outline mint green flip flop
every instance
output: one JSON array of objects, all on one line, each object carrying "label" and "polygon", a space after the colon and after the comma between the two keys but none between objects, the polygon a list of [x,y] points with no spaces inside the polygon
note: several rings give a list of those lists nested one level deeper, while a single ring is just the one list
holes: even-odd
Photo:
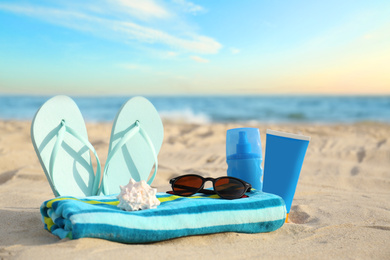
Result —
[{"label": "mint green flip flop", "polygon": [[[117,114],[113,124],[108,155],[104,169],[102,184],[102,193],[106,195],[120,193],[120,185],[124,186],[129,183],[130,177],[137,181],[145,180],[149,184],[153,183],[158,167],[157,154],[159,153],[163,139],[163,127],[161,119],[153,104],[145,98],[141,97],[134,97],[125,103],[121,108]],[[155,166],[152,176],[148,179],[154,164]]]},{"label": "mint green flip flop", "polygon": [[[99,189],[99,185],[101,173],[100,162],[95,150],[88,140],[86,126],[83,118],[79,109],[73,100],[66,96],[55,96],[43,104],[36,114],[32,122],[31,129],[31,137],[34,148],[54,194],[56,196],[87,196],[96,195]],[[95,174],[91,161],[90,150],[92,151],[96,158],[97,165]]]}]

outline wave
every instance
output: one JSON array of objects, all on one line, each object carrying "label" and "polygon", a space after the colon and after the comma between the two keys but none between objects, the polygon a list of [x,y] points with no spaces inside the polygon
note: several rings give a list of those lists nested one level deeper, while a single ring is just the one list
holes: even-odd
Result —
[{"label": "wave", "polygon": [[205,124],[212,122],[212,120],[207,114],[201,113],[196,113],[190,109],[188,107],[187,109],[181,110],[172,110],[160,111],[159,114],[163,121],[173,122],[184,123]]}]

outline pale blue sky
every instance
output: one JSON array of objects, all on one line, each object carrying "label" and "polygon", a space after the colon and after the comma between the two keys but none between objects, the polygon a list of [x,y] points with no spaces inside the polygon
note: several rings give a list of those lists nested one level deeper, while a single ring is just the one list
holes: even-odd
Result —
[{"label": "pale blue sky", "polygon": [[0,94],[18,93],[29,94],[146,94],[251,94],[390,94],[390,1],[331,0],[327,1],[276,1],[248,0],[238,1],[228,0],[220,1],[152,0],[20,1],[2,0],[0,4]]}]

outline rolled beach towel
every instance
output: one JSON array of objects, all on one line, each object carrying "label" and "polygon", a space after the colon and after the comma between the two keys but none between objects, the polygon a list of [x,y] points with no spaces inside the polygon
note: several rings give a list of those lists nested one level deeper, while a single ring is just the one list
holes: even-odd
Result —
[{"label": "rolled beach towel", "polygon": [[155,242],[184,236],[228,232],[257,233],[275,231],[285,223],[286,209],[284,201],[278,196],[257,191],[247,193],[250,197],[232,200],[221,199],[218,195],[212,195],[196,194],[190,197],[183,197],[162,193],[157,193],[157,197],[161,203],[157,208],[137,211],[123,211],[116,206],[120,203],[115,195],[78,198],[74,197],[59,197],[44,202],[40,208],[45,229],[62,239],[66,238],[75,239],[87,237],[98,238],[125,243],[144,243]]}]

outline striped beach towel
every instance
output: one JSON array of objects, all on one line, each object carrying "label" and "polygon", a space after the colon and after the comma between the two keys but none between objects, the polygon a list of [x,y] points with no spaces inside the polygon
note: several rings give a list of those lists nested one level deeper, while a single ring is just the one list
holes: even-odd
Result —
[{"label": "striped beach towel", "polygon": [[286,214],[285,202],[276,195],[255,191],[251,191],[248,198],[229,200],[222,199],[215,195],[196,194],[190,197],[182,197],[158,192],[157,197],[161,203],[157,208],[137,211],[127,212],[118,208],[119,200],[114,196],[100,196],[79,198],[71,197],[60,197],[44,202],[40,209],[45,229],[62,239],[66,238],[75,239],[87,237],[94,238],[99,238],[126,243],[146,243],[186,236],[224,232],[233,232],[254,233],[274,231],[284,225]]}]

